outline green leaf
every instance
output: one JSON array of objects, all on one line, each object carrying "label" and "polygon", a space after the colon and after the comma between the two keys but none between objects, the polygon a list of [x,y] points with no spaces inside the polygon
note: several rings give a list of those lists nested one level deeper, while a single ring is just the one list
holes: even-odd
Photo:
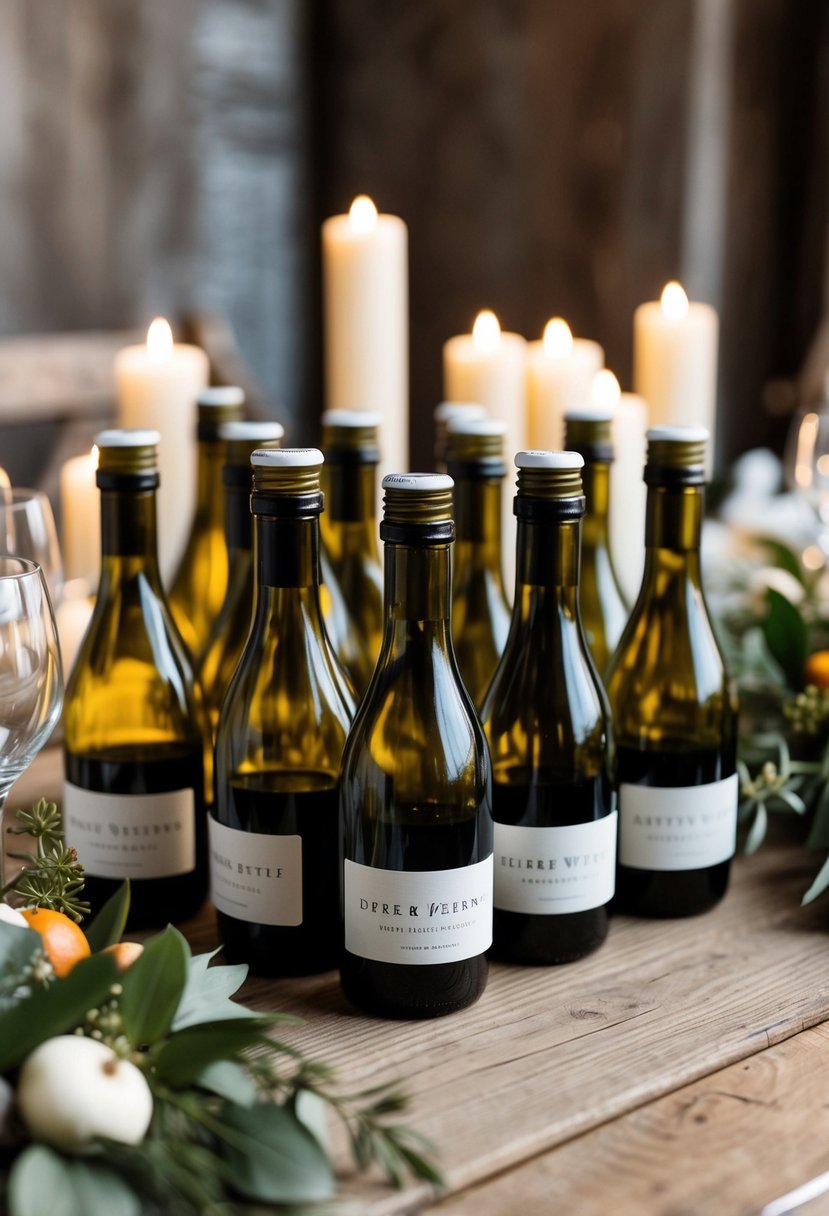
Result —
[{"label": "green leaf", "polygon": [[222,1123],[231,1131],[222,1147],[223,1155],[233,1171],[234,1186],[245,1198],[272,1203],[292,1203],[324,1200],[334,1194],[334,1178],[330,1162],[316,1140],[302,1125],[291,1110],[284,1106],[260,1104],[247,1108],[227,1103],[221,1110]]},{"label": "green leaf", "polygon": [[85,931],[93,954],[99,952],[121,940],[125,927],[130,905],[130,881],[125,881],[107,901]]},{"label": "green leaf", "polygon": [[328,1120],[328,1104],[319,1094],[307,1089],[300,1089],[294,1097],[292,1105],[297,1118],[314,1137],[324,1152],[328,1153],[330,1146],[330,1132]]},{"label": "green leaf", "polygon": [[192,1026],[227,1018],[236,1019],[249,1015],[256,1016],[255,1012],[229,999],[242,985],[247,976],[248,968],[246,964],[207,966],[215,954],[204,954],[189,958],[186,985],[171,1028],[176,1031]]},{"label": "green leaf", "polygon": [[766,592],[768,611],[763,627],[764,636],[770,652],[783,670],[788,685],[793,689],[802,688],[808,648],[807,627],[799,610],[777,591],[770,588]]},{"label": "green leaf", "polygon": [[0,921],[0,975],[18,976],[26,967],[37,952],[42,950],[43,942],[40,934],[29,928]]},{"label": "green leaf", "polygon": [[807,587],[808,583],[798,555],[791,549],[775,538],[763,535],[756,538],[758,544],[768,550],[774,561],[774,565],[784,570],[793,576],[802,586]]},{"label": "green leaf", "polygon": [[169,925],[164,931],[148,940],[142,953],[122,977],[123,991],[120,1006],[125,1032],[134,1046],[155,1044],[168,1034],[186,984],[189,949],[182,935]]},{"label": "green leaf", "polygon": [[811,902],[819,896],[829,885],[829,858],[828,856],[814,880],[812,884],[804,895],[801,902],[802,906]]},{"label": "green leaf", "polygon": [[46,1039],[71,1031],[80,1024],[87,1011],[98,1006],[109,997],[111,985],[120,980],[113,958],[107,954],[100,954],[80,961],[66,978],[54,981],[48,988],[35,988],[30,996],[0,1013],[0,1073],[21,1062],[37,1046]]},{"label": "green leaf", "polygon": [[755,816],[751,827],[748,833],[745,845],[745,854],[750,855],[757,851],[765,837],[767,831],[768,821],[768,815],[764,804],[757,805]]},{"label": "green leaf", "polygon": [[251,1106],[256,1100],[258,1093],[257,1087],[242,1064],[227,1059],[218,1059],[213,1063],[208,1065],[192,1079],[194,1084],[241,1106]]},{"label": "green leaf", "polygon": [[44,1145],[31,1145],[16,1159],[10,1175],[8,1205],[9,1216],[84,1216],[140,1216],[141,1204],[138,1197],[112,1169],[96,1162],[68,1160]]},{"label": "green leaf", "polygon": [[262,1024],[246,1019],[234,1022],[223,1020],[214,1025],[199,1025],[176,1032],[161,1047],[154,1059],[156,1074],[160,1080],[174,1088],[179,1088],[193,1083],[208,1066],[218,1061],[239,1059],[249,1047],[271,1042],[264,1037]]}]

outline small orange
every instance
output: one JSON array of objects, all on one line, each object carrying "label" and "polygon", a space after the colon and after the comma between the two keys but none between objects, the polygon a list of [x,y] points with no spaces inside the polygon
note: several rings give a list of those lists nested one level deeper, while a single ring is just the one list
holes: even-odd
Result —
[{"label": "small orange", "polygon": [[144,948],[143,944],[130,941],[123,941],[104,947],[104,952],[112,954],[118,971],[123,973],[131,966],[143,952]]},{"label": "small orange", "polygon": [[819,689],[829,688],[829,650],[820,650],[811,654],[807,659],[805,671],[806,683],[815,685]]},{"label": "small orange", "polygon": [[31,928],[38,932],[42,937],[44,950],[58,977],[63,979],[82,958],[88,957],[91,953],[89,944],[82,930],[76,923],[63,913],[47,909],[22,909],[22,914]]}]

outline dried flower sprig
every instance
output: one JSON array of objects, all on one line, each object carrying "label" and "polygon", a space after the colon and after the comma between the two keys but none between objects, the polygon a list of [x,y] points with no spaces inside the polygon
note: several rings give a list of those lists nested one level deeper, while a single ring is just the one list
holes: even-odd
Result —
[{"label": "dried flower sprig", "polygon": [[84,884],[84,872],[75,850],[65,844],[60,813],[56,805],[42,798],[28,811],[20,809],[16,813],[17,827],[9,829],[12,835],[29,836],[34,843],[34,851],[10,851],[10,856],[23,862],[22,870],[0,891],[2,899],[11,894],[28,907],[46,908],[63,913],[79,923],[89,911],[91,906],[79,896]]}]

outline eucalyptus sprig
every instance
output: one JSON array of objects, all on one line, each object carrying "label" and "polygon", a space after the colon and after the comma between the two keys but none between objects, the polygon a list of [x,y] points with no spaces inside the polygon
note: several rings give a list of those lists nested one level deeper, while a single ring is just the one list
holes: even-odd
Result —
[{"label": "eucalyptus sprig", "polygon": [[45,908],[61,912],[78,923],[89,913],[90,904],[79,897],[84,884],[84,872],[75,850],[65,844],[61,816],[56,804],[42,798],[28,811],[20,809],[16,812],[16,820],[19,826],[9,829],[12,835],[29,837],[34,843],[34,851],[10,851],[10,856],[23,862],[22,870],[0,892],[2,899],[12,893],[26,906],[32,908]]}]

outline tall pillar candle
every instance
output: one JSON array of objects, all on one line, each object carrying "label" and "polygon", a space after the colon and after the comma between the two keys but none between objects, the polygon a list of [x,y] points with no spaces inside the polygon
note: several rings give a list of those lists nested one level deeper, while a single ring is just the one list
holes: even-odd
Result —
[{"label": "tall pillar candle", "polygon": [[709,304],[689,300],[680,283],[672,282],[665,285],[660,300],[642,303],[634,313],[633,388],[647,402],[650,425],[683,425],[704,426],[714,439],[716,428],[717,363],[719,321],[716,310]]},{"label": "tall pillar candle", "polygon": [[595,375],[604,365],[604,350],[598,343],[587,339],[574,339],[567,323],[560,318],[553,318],[546,324],[543,339],[528,343],[527,378],[527,403],[528,443],[531,448],[546,450],[560,450],[564,440],[564,413],[587,404],[590,399],[591,384]]},{"label": "tall pillar candle", "polygon": [[196,397],[208,385],[209,365],[207,355],[200,347],[173,342],[170,326],[163,318],[157,318],[149,328],[146,345],[127,346],[116,354],[115,373],[119,425],[126,428],[154,429],[160,433],[158,511],[159,554],[162,578],[168,585],[175,573],[189,534],[195,502],[196,448]]},{"label": "tall pillar candle", "polygon": [[88,595],[97,590],[100,568],[100,493],[96,484],[98,457],[97,449],[93,447],[92,451],[67,460],[61,468],[60,478],[61,530],[63,568],[66,581],[81,579],[86,585]]},{"label": "tall pillar candle", "polygon": [[[496,315],[488,310],[478,314],[471,334],[454,336],[445,342],[443,350],[444,396],[446,401],[480,403],[489,415],[503,421],[508,428],[503,443],[509,469],[516,452],[527,448],[526,391],[526,340],[520,335],[502,331]],[[507,478],[504,485],[502,515],[502,541],[505,576],[509,587],[514,573],[515,545],[515,521],[512,508],[514,482]]]},{"label": "tall pillar candle", "polygon": [[631,606],[637,598],[644,568],[645,544],[646,487],[643,478],[646,453],[646,433],[648,426],[648,414],[645,400],[632,393],[622,393],[617,379],[610,370],[602,369],[594,378],[590,393],[591,404],[613,408],[612,436],[614,459],[610,473],[609,528],[611,552],[616,573],[625,598]]},{"label": "tall pillar candle", "polygon": [[379,483],[385,473],[409,470],[408,229],[402,218],[379,213],[371,199],[363,195],[353,201],[349,214],[330,217],[322,225],[322,243],[325,397],[326,409],[362,410],[381,415]]}]

